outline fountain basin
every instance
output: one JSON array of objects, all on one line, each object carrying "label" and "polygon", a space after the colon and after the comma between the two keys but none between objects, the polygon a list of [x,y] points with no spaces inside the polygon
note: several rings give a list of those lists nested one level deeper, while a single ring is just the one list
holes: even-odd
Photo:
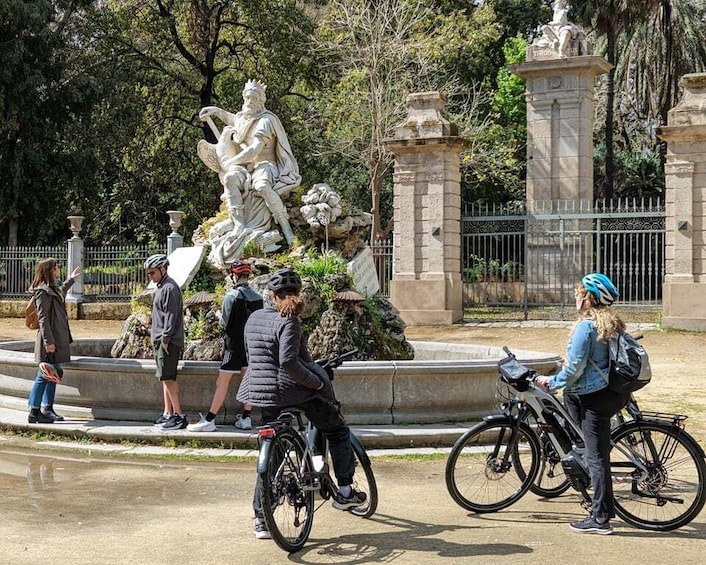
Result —
[{"label": "fountain basin", "polygon": [[[413,342],[416,359],[409,361],[393,361],[347,362],[335,371],[335,389],[348,423],[356,425],[418,424],[473,421],[494,410],[497,403],[497,361],[506,356],[500,347],[424,342]],[[55,403],[62,413],[70,417],[92,419],[152,421],[163,408],[162,389],[154,374],[155,368],[153,360],[109,358],[109,352],[114,339],[81,339],[72,344],[72,362],[65,365],[64,381],[57,388]],[[0,342],[0,406],[24,411],[37,367],[34,361],[33,341]],[[179,366],[178,380],[182,407],[189,415],[208,411],[220,362],[182,361]],[[561,361],[555,354],[532,351],[516,350],[518,360],[542,373],[555,371]],[[219,421],[232,422],[242,407],[235,399],[240,378],[235,376],[231,385],[224,409],[219,416]]]}]

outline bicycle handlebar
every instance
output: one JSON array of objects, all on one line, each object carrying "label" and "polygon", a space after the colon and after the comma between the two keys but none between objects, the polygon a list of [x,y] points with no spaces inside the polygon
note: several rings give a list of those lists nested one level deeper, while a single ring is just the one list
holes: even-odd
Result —
[{"label": "bicycle handlebar", "polygon": [[330,359],[326,360],[318,360],[315,362],[325,368],[329,367],[333,369],[339,367],[343,361],[354,355],[358,353],[358,348],[342,353]]}]

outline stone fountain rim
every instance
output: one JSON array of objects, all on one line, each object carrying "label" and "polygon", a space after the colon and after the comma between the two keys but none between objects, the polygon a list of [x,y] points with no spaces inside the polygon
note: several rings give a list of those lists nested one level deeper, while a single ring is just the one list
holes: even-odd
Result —
[{"label": "stone fountain rim", "polygon": [[[392,365],[400,369],[406,367],[412,368],[421,365],[448,367],[451,363],[460,367],[496,366],[498,360],[507,356],[501,347],[481,345],[423,341],[410,341],[416,352],[422,351],[439,353],[452,352],[458,355],[463,353],[474,354],[471,358],[393,360],[347,361],[342,368],[380,367]],[[123,366],[139,366],[145,369],[154,369],[154,359],[120,358],[83,355],[71,355],[71,362],[61,365],[66,368],[77,368],[82,365],[88,365],[109,372],[119,372]],[[9,354],[16,361],[26,361],[30,364],[34,364],[34,340],[13,340],[0,343],[0,355]],[[531,350],[516,349],[512,352],[517,355],[518,360],[533,363],[545,363],[555,361],[560,358],[556,354]],[[207,361],[181,360],[178,366],[191,370],[212,372],[214,368],[220,366],[220,361]],[[74,344],[86,343],[106,346],[116,341],[110,338],[81,338],[74,340]]]}]

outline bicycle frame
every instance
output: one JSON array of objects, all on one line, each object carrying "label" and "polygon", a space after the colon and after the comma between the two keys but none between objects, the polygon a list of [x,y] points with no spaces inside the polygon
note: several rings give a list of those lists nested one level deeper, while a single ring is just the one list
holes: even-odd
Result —
[{"label": "bicycle frame", "polygon": [[[568,456],[572,450],[571,445],[566,446],[566,441],[559,438],[557,426],[569,440],[572,436],[584,440],[583,431],[556,396],[538,387],[530,382],[528,390],[516,393],[512,403],[506,407],[507,414],[519,421],[524,421],[529,410],[537,421],[539,425],[546,434],[561,459]],[[645,479],[649,475],[649,470],[636,454],[620,445],[616,445],[611,441],[611,447],[621,452],[641,473],[639,477],[633,477],[638,481]],[[512,404],[517,405],[517,414],[512,414]],[[563,424],[554,418],[557,413],[562,418]],[[555,422],[550,421],[546,413],[553,415]],[[586,489],[577,488],[587,497],[587,493],[582,491]]]}]

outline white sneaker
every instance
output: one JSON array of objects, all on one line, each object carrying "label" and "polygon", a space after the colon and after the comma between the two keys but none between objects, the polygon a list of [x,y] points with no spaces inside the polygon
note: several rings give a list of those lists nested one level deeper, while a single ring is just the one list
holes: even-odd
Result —
[{"label": "white sneaker", "polygon": [[236,429],[247,430],[252,429],[251,417],[250,416],[243,418],[242,415],[237,415],[236,421],[234,425]]},{"label": "white sneaker", "polygon": [[265,522],[256,518],[254,528],[254,534],[257,539],[271,539],[271,536],[267,528]]},{"label": "white sneaker", "polygon": [[211,432],[216,431],[216,426],[215,421],[210,421],[206,420],[204,416],[199,412],[200,419],[197,423],[191,424],[187,426],[187,431],[198,432]]}]

